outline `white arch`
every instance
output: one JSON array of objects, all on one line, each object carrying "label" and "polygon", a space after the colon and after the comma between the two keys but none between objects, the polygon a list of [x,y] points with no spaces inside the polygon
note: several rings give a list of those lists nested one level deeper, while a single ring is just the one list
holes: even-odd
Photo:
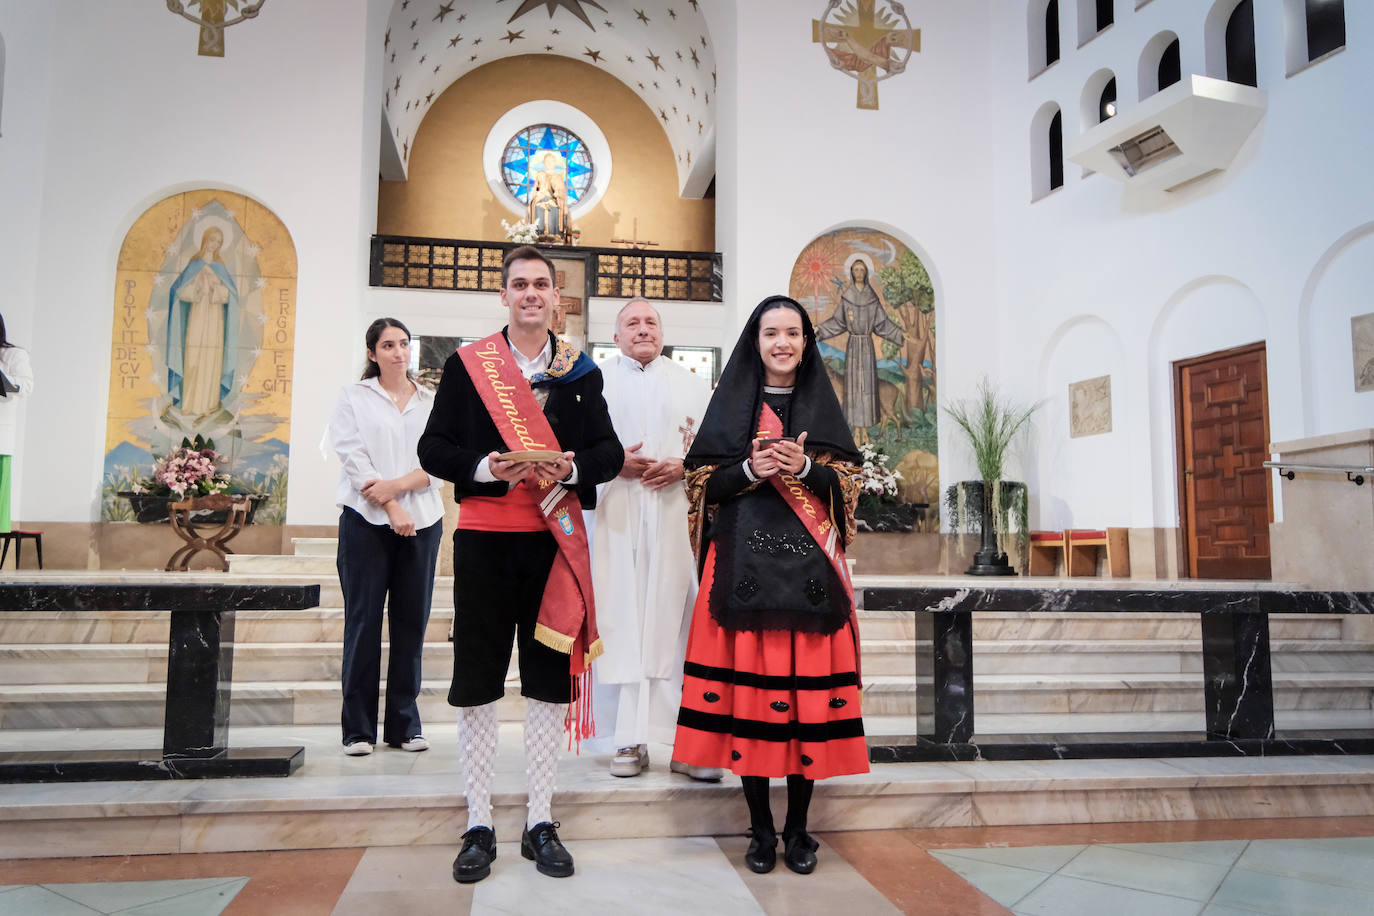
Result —
[{"label": "white arch", "polygon": [[1313,306],[1318,288],[1332,266],[1348,250],[1374,234],[1374,220],[1355,227],[1343,234],[1325,250],[1315,263],[1303,286],[1297,309],[1297,329],[1299,337],[1300,378],[1302,382],[1302,426],[1305,437],[1317,434],[1318,400],[1320,394],[1315,379],[1318,356],[1311,328]]},{"label": "white arch", "polygon": [[1204,22],[1204,44],[1206,75],[1218,79],[1227,80],[1226,30],[1232,15],[1242,0],[1217,0],[1208,12]]},{"label": "white arch", "polygon": [[[1248,284],[1232,276],[1211,274],[1198,277],[1184,284],[1164,301],[1152,322],[1148,338],[1148,404],[1150,420],[1149,448],[1153,469],[1153,504],[1151,509],[1156,525],[1177,525],[1177,484],[1173,472],[1175,464],[1175,443],[1172,365],[1175,361],[1259,341],[1267,342],[1270,335],[1268,321],[1259,297]],[[1182,328],[1182,306],[1202,292],[1213,288],[1232,292],[1231,300],[1203,313],[1186,330],[1170,336],[1171,327]]]},{"label": "white arch", "polygon": [[[1139,99],[1143,100],[1159,91],[1158,77],[1159,66],[1166,50],[1175,41],[1179,41],[1177,34],[1170,30],[1165,30],[1152,37],[1142,50],[1138,63],[1137,80],[1139,91]],[[1182,55],[1180,47],[1180,65]]]},{"label": "white arch", "polygon": [[[1100,123],[1099,111],[1102,92],[1108,83],[1116,78],[1115,73],[1109,68],[1102,68],[1093,73],[1086,81],[1080,97],[1080,133],[1088,130]],[[1119,111],[1123,104],[1118,90],[1117,106]]]},{"label": "white arch", "polygon": [[1062,172],[1063,122],[1061,108],[1057,102],[1052,100],[1043,103],[1031,120],[1029,140],[1029,150],[1031,193],[1030,198],[1033,202],[1055,190],[1050,185],[1051,173],[1049,131],[1055,114],[1061,114],[1061,170]]},{"label": "white arch", "polygon": [[[1048,50],[1046,39],[1046,18],[1051,0],[1029,0],[1027,7],[1027,28],[1028,74],[1032,78],[1054,63],[1047,60]],[[1058,20],[1054,25],[1060,37],[1059,57],[1063,57],[1063,36],[1061,24]]]},{"label": "white arch", "polygon": [[4,94],[5,72],[6,56],[4,39],[2,34],[0,34],[0,136],[3,136],[3,110]]}]

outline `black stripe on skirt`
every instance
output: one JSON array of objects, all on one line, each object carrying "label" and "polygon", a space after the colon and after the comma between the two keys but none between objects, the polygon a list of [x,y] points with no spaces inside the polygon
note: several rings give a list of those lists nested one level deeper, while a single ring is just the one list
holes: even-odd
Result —
[{"label": "black stripe on skirt", "polygon": [[783,723],[772,723],[692,710],[684,707],[680,709],[678,725],[708,733],[729,734],[742,739],[777,742],[799,741],[817,743],[839,739],[862,738],[864,734],[862,718],[850,718],[818,723],[802,723],[794,721]]},{"label": "black stripe on skirt", "polygon": [[825,676],[771,676],[719,667],[712,667],[688,661],[684,666],[684,675],[711,681],[753,688],[779,690],[824,690],[842,687],[858,686],[857,672],[842,672]]}]

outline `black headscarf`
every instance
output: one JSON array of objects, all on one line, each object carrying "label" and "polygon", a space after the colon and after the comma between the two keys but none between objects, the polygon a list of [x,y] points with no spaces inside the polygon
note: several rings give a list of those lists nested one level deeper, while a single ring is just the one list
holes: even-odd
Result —
[{"label": "black headscarf", "polygon": [[723,371],[697,435],[684,461],[688,468],[741,462],[749,455],[761,410],[765,374],[758,346],[759,327],[763,313],[780,306],[793,308],[800,316],[806,344],[797,371],[785,429],[787,436],[808,432],[805,447],[808,452],[829,452],[838,458],[858,464],[862,461],[817,347],[814,328],[807,312],[792,298],[772,295],[761,302],[750,316]]}]

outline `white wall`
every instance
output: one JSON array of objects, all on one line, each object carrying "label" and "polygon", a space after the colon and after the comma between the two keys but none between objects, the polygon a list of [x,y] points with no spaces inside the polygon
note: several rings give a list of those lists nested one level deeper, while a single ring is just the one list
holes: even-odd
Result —
[{"label": "white wall", "polygon": [[381,28],[389,3],[384,0],[314,0],[268,6],[258,19],[227,29],[225,59],[197,56],[197,29],[159,4],[92,4],[75,0],[57,0],[52,31],[29,50],[29,62],[12,53],[11,78],[21,83],[45,61],[48,68],[47,131],[24,137],[20,154],[40,158],[41,217],[28,228],[37,233],[34,356],[39,378],[62,379],[62,384],[37,384],[30,414],[61,418],[40,435],[28,434],[23,452],[25,517],[59,521],[96,519],[104,438],[115,261],[125,232],[146,207],[171,193],[198,186],[218,186],[248,194],[278,214],[293,237],[299,266],[288,523],[326,522],[332,514],[332,476],[321,479],[317,449],[327,405],[352,360],[352,330],[366,280],[366,241],[375,224]]},{"label": "white wall", "polygon": [[[1179,34],[1184,73],[1202,71],[1203,24],[1210,4],[1189,0],[1155,0],[1139,9],[1118,1],[1115,25],[1077,48],[1070,3],[1061,3],[1062,60],[1028,81],[1025,0],[996,0],[993,27],[996,202],[991,215],[997,225],[997,376],[1007,389],[1049,399],[1050,408],[1037,422],[1032,481],[1043,488],[1035,523],[1053,524],[1065,512],[1079,524],[1177,525],[1171,361],[1262,339],[1267,341],[1271,438],[1281,440],[1368,426],[1374,413],[1374,396],[1352,394],[1311,405],[1304,398],[1327,362],[1339,361],[1346,376],[1328,383],[1349,392],[1349,315],[1360,313],[1351,295],[1372,281],[1368,246],[1355,245],[1329,265],[1330,281],[1314,280],[1323,259],[1374,212],[1374,190],[1361,157],[1348,154],[1374,140],[1362,89],[1374,75],[1374,5],[1346,3],[1348,49],[1289,78],[1285,77],[1283,11],[1278,3],[1255,3],[1259,87],[1269,94],[1268,112],[1228,170],[1153,202],[1126,201],[1119,183],[1066,162],[1066,186],[1032,204],[1026,136],[1034,112],[1051,99],[1063,109],[1066,144],[1081,128],[1078,103],[1085,83],[1104,66],[1116,72],[1121,110],[1135,104],[1138,54],[1153,35],[1168,28]],[[1062,487],[1055,460],[1077,449],[1054,419],[1066,410],[1067,390],[1059,371],[1042,372],[1060,329],[1082,316],[1095,316],[1124,344],[1122,358],[1112,369],[1114,432],[1128,443],[1125,472],[1115,461],[1078,462],[1073,483]],[[1070,382],[1102,374],[1090,359]],[[1303,335],[1310,340],[1312,370],[1303,371]],[[1127,518],[1096,516],[1120,511],[1124,472]]]},{"label": "white wall", "polygon": [[[35,316],[38,301],[36,264],[43,197],[45,136],[48,117],[47,106],[51,68],[46,50],[52,39],[54,13],[50,6],[17,0],[0,0],[0,35],[5,48],[3,118],[0,123],[0,275],[5,278],[6,292],[0,303],[9,339],[31,350],[35,349]],[[12,517],[17,521],[36,517],[34,502],[27,497],[31,484],[30,467],[21,450],[13,466]],[[56,369],[52,361],[34,352],[35,390],[40,392],[54,381]],[[18,441],[23,443],[36,424],[28,418],[39,416],[29,399],[19,401]]]}]

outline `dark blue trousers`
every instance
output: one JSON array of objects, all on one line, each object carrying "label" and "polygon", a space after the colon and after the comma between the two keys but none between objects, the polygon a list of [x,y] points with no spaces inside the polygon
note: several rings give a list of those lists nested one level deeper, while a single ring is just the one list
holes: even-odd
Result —
[{"label": "dark blue trousers", "polygon": [[382,739],[395,746],[422,732],[417,700],[421,685],[421,659],[431,603],[436,559],[442,531],[442,521],[417,531],[414,537],[400,537],[388,525],[372,525],[352,509],[344,508],[340,516],[337,562],[345,609],[342,674],[342,735],[344,744],[360,740],[376,744],[383,607],[387,607],[389,655]]}]

